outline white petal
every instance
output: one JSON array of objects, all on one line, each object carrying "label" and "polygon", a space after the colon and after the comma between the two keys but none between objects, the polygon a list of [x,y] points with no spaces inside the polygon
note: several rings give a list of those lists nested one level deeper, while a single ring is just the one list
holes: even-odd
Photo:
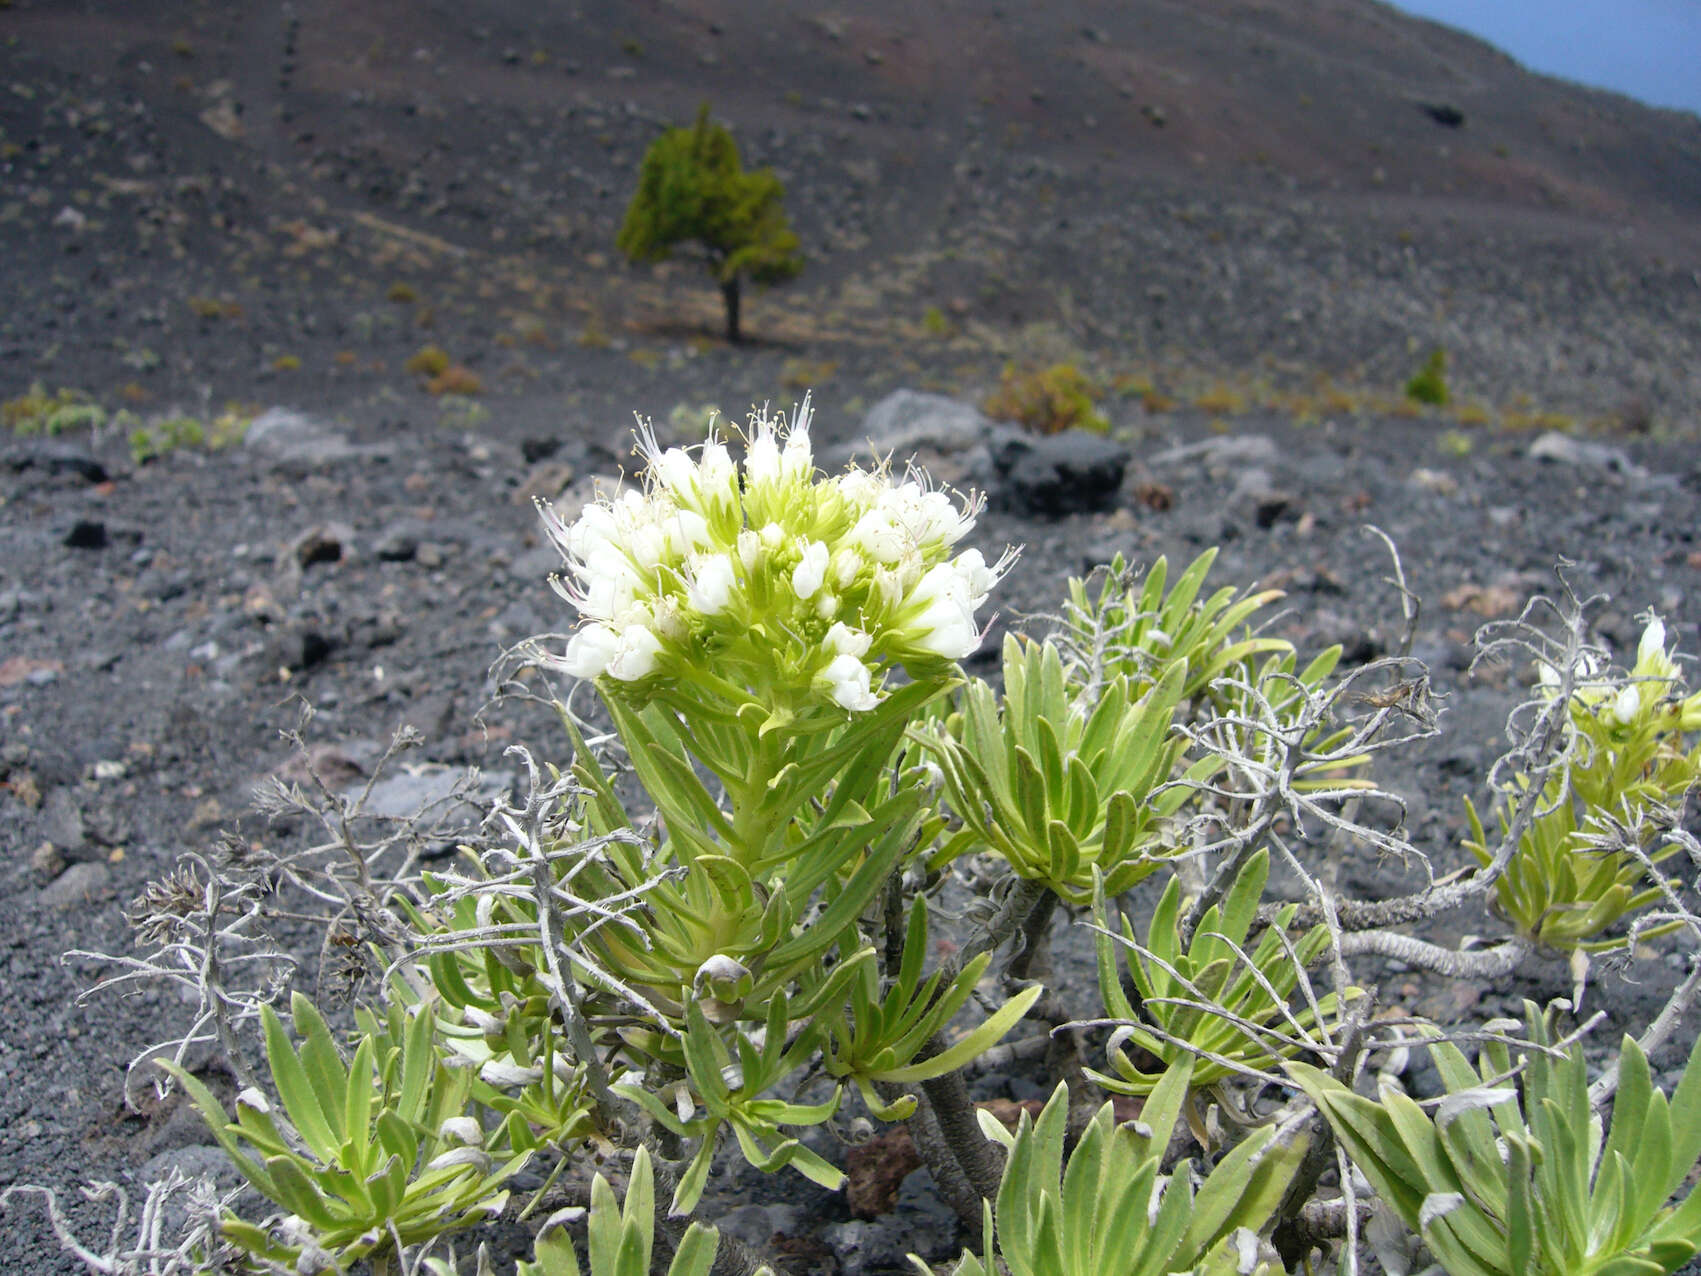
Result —
[{"label": "white petal", "polygon": [[1640,714],[1641,704],[1640,692],[1636,683],[1630,683],[1621,688],[1615,699],[1612,711],[1613,716],[1620,724],[1627,725],[1633,723]]},{"label": "white petal", "polygon": [[687,593],[687,602],[694,609],[705,616],[718,614],[727,607],[736,578],[731,558],[724,553],[705,556],[696,561]]},{"label": "white petal", "polygon": [[638,681],[654,671],[661,645],[656,635],[645,625],[631,625],[620,631],[618,648],[608,662],[607,673],[620,681]]},{"label": "white petal", "polygon": [[836,655],[847,655],[858,659],[865,656],[871,645],[871,636],[841,622],[834,622],[825,637],[824,642],[826,649]]},{"label": "white petal", "polygon": [[618,639],[609,627],[599,622],[581,627],[570,639],[564,655],[555,664],[564,672],[575,678],[595,678],[606,672],[610,661],[618,649]]},{"label": "white petal", "polygon": [[823,585],[830,555],[828,547],[821,541],[812,541],[805,546],[802,557],[792,572],[791,580],[793,591],[800,600],[808,599]]}]

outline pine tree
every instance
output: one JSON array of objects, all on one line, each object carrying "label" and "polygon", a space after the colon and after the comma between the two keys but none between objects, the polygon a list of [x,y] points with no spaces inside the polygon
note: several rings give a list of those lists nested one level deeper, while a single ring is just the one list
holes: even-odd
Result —
[{"label": "pine tree", "polygon": [[651,145],[643,160],[638,187],[627,210],[616,242],[619,250],[636,263],[667,259],[677,244],[694,243],[704,252],[707,266],[719,284],[725,306],[727,338],[736,344],[741,338],[739,318],[742,280],[747,277],[762,285],[792,279],[802,269],[799,241],[782,211],[783,186],[770,169],[744,172],[735,142],[725,128],[712,122],[705,102],[693,127],[670,129]]}]

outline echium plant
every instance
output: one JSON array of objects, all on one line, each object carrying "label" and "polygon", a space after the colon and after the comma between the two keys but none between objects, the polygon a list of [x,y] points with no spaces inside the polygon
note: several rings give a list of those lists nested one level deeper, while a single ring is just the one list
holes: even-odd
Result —
[{"label": "echium plant", "polygon": [[[838,1104],[793,1105],[763,1096],[819,1049],[828,1049],[831,1075],[878,1101],[872,1086],[924,1080],[948,1072],[1004,1034],[1040,992],[1025,991],[954,1048],[933,1055],[940,1007],[961,1005],[987,965],[983,957],[915,994],[919,966],[906,964],[884,1019],[867,1014],[877,953],[864,920],[897,872],[926,849],[939,818],[924,809],[919,771],[896,772],[910,721],[959,680],[959,661],[980,644],[979,610],[1014,554],[989,565],[979,550],[957,550],[978,505],[885,469],[820,476],[812,461],[807,400],[789,425],[764,413],[752,419],[742,466],[717,436],[695,449],[661,448],[647,427],[638,433],[644,484],[588,505],[571,524],[544,508],[545,523],[567,566],[556,586],[582,617],[565,650],[545,662],[595,684],[656,815],[659,840],[648,846],[593,759],[581,748],[576,770],[587,789],[579,827],[608,839],[598,862],[574,869],[573,890],[588,900],[643,896],[643,909],[616,919],[597,911],[567,924],[564,937],[586,967],[590,1018],[613,1022],[636,995],[658,1018],[620,1033],[626,1064],[649,1073],[650,1086],[620,1085],[658,1124],[699,1143],[674,1199],[680,1209],[696,1201],[719,1130],[731,1130],[752,1162],[770,1170],[788,1164],[832,1187],[842,1176],[782,1130],[829,1120]],[[671,1106],[653,1096],[657,1081],[684,1082],[688,1098]],[[916,955],[926,948],[925,910],[917,910]],[[846,1031],[847,1004],[865,1009]]]}]

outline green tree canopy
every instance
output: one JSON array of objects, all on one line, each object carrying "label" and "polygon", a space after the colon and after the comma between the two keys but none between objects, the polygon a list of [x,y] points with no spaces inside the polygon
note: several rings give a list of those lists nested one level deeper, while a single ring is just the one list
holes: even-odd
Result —
[{"label": "green tree canopy", "polygon": [[725,128],[712,122],[705,102],[693,127],[670,129],[651,145],[644,158],[638,184],[617,238],[617,248],[635,263],[667,259],[677,244],[694,243],[702,250],[723,294],[729,341],[740,341],[739,310],[741,283],[745,276],[762,285],[793,278],[803,267],[798,242],[782,208],[783,186],[770,168],[745,173],[735,142]]}]

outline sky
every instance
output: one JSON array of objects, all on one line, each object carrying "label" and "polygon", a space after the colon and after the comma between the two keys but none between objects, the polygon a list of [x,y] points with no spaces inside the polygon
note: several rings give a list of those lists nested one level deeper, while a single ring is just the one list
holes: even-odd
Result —
[{"label": "sky", "polygon": [[1465,30],[1501,48],[1529,69],[1624,93],[1653,105],[1682,108],[1701,115],[1701,0],[1393,0],[1400,9]]}]

